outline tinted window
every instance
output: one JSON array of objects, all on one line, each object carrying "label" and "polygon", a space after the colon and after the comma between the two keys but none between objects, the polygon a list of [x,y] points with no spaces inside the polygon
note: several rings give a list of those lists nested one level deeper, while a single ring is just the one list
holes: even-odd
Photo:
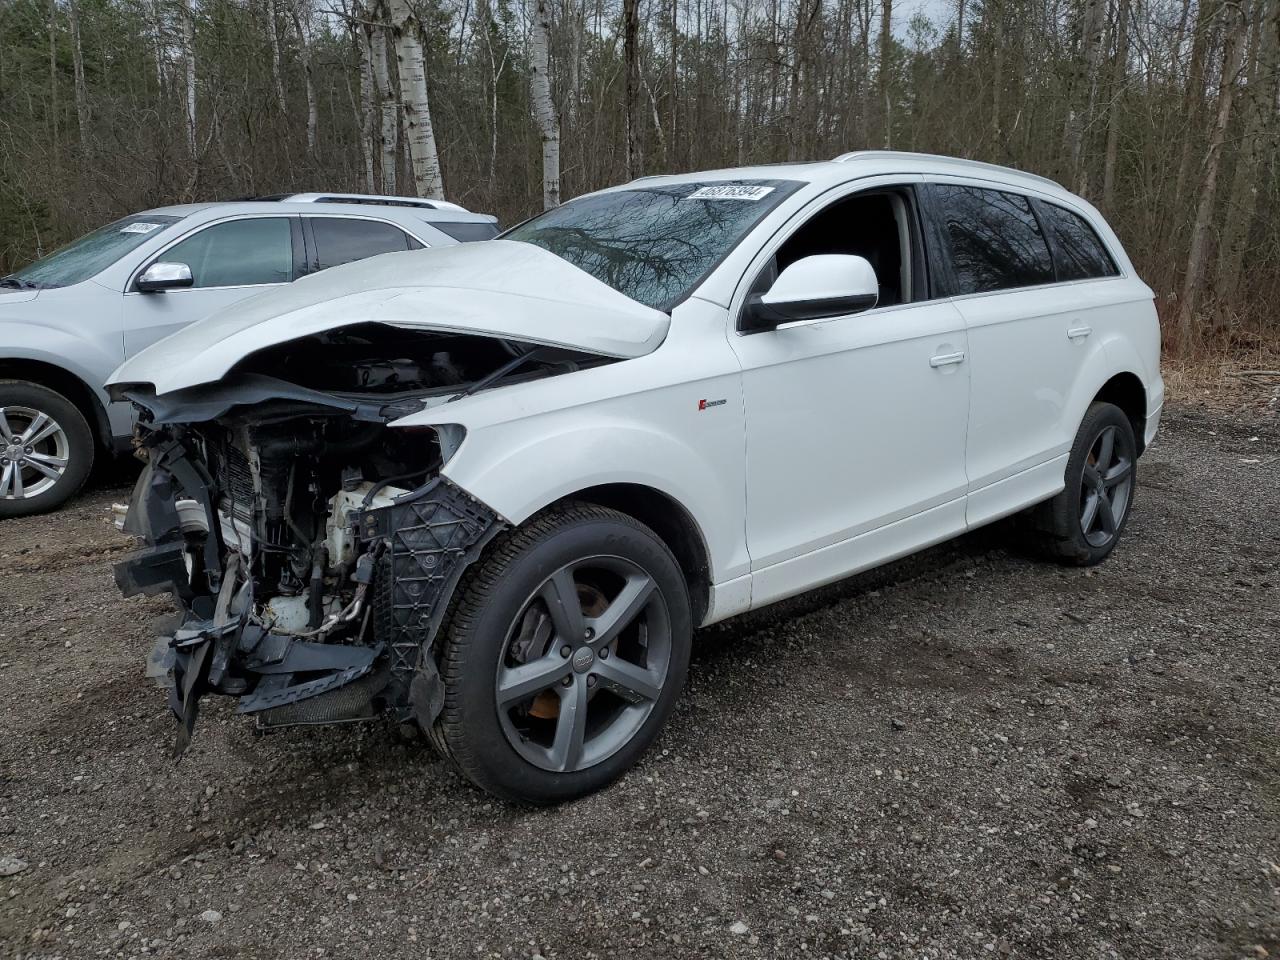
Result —
[{"label": "tinted window", "polygon": [[158,235],[159,231],[178,221],[178,217],[153,215],[136,215],[119,220],[90,233],[44,258],[33,263],[11,275],[16,282],[10,285],[42,288],[66,286],[80,282],[99,273],[115,262],[126,253]]},{"label": "tinted window", "polygon": [[799,182],[776,180],[687,182],[619,190],[573,200],[508,231],[503,238],[540,246],[639,302],[665,311],[676,304],[781,200],[800,186]]},{"label": "tinted window", "polygon": [[1015,288],[1052,282],[1054,278],[1048,247],[1026,198],[1015,194],[963,186],[937,185],[934,191],[951,245],[953,265],[959,294]]},{"label": "tinted window", "polygon": [[1094,230],[1083,218],[1071,211],[1053,204],[1040,202],[1038,207],[1053,246],[1057,271],[1057,279],[1063,281],[1113,276],[1118,274],[1118,270]]},{"label": "tinted window", "polygon": [[479,222],[446,222],[434,221],[429,224],[459,242],[472,242],[490,239],[497,235],[498,231],[496,224]]},{"label": "tinted window", "polygon": [[292,244],[289,220],[283,216],[228,221],[208,227],[164,252],[159,259],[165,262],[186,263],[192,271],[194,287],[211,287],[257,285],[289,282],[292,278]]},{"label": "tinted window", "polygon": [[370,220],[339,218],[310,218],[316,251],[315,269],[323,269],[381,254],[409,249],[408,237],[402,230],[390,224]]}]

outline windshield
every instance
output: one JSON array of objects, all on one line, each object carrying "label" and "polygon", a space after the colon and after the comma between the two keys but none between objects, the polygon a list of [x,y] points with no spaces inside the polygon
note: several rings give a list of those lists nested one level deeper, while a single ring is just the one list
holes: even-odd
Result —
[{"label": "windshield", "polygon": [[66,246],[0,280],[0,285],[33,288],[63,287],[83,281],[97,274],[115,262],[122,256],[155,235],[160,230],[177,221],[179,217],[152,215],[137,215],[121,219],[88,234]]},{"label": "windshield", "polygon": [[713,267],[717,265],[766,213],[802,184],[791,180],[735,180],[680,183],[615,191],[574,200],[510,230],[503,238],[535,244],[557,255],[638,302],[666,311],[682,300]]}]

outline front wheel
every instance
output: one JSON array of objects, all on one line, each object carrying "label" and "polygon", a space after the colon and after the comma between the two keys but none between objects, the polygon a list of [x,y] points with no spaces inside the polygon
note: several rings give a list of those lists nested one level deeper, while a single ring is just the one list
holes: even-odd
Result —
[{"label": "front wheel", "polygon": [[654,740],[673,707],[686,676],[693,628],[687,586],[674,557],[654,532],[625,514],[586,504],[572,504],[549,512],[500,538],[460,589],[459,603],[442,632],[441,671],[447,695],[431,739],[477,785],[503,798],[537,804],[560,802],[597,790],[631,767]]},{"label": "front wheel", "polygon": [[64,396],[43,386],[23,381],[0,381],[0,518],[32,515],[54,509],[78,492],[88,477],[94,460],[95,447],[90,427],[81,411]]},{"label": "front wheel", "polygon": [[1067,464],[1065,489],[1054,498],[1032,509],[1028,515],[1032,544],[1047,558],[1072,565],[1087,566],[1099,563],[1111,553],[1123,532],[1132,506],[1136,484],[1137,448],[1133,428],[1127,416],[1114,404],[1095,402],[1089,407],[1076,436]]}]

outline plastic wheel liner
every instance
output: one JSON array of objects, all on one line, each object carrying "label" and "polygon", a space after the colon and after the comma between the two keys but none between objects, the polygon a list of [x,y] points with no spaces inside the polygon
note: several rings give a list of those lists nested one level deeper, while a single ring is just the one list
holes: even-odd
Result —
[{"label": "plastic wheel liner", "polygon": [[172,594],[179,612],[162,625],[147,663],[147,673],[167,689],[170,706],[179,724],[174,756],[182,755],[190,742],[202,696],[216,694],[238,697],[237,713],[251,714],[265,727],[354,721],[389,711],[396,720],[430,727],[443,705],[443,689],[433,654],[435,636],[463,571],[505,524],[494,511],[439,474],[384,505],[352,510],[345,518],[358,555],[349,579],[355,598],[313,630],[281,632],[259,615],[255,602],[255,582],[234,521],[218,509],[220,484],[181,440],[182,431],[143,426],[138,438],[149,460],[134,489],[123,529],[146,544],[114,567],[116,581],[124,596]]}]

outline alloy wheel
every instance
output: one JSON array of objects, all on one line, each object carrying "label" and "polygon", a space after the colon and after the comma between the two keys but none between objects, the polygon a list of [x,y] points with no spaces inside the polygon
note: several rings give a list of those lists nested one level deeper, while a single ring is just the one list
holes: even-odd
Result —
[{"label": "alloy wheel", "polygon": [[1102,429],[1089,448],[1081,477],[1080,527],[1085,539],[1094,547],[1104,546],[1113,538],[1122,524],[1128,509],[1132,490],[1134,454],[1126,438],[1116,426],[1108,425]]},{"label": "alloy wheel", "polygon": [[522,606],[508,633],[496,677],[496,702],[502,729],[512,747],[525,759],[541,769],[567,773],[586,769],[612,756],[634,737],[654,709],[665,685],[672,654],[671,620],[666,601],[653,578],[638,565],[621,557],[597,556],[565,565],[547,577]]},{"label": "alloy wheel", "polygon": [[11,405],[0,408],[0,499],[15,500],[30,499],[45,493],[61,480],[67,469],[69,458],[69,441],[65,430],[54,418],[39,410],[27,406]]}]

